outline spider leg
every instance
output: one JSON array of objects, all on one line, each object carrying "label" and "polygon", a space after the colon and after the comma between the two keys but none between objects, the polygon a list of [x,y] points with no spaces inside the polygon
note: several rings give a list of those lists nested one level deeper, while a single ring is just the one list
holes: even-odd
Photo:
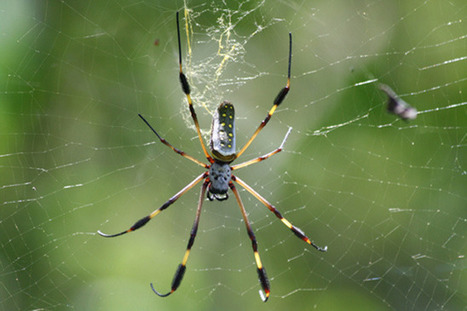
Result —
[{"label": "spider leg", "polygon": [[238,158],[248,147],[256,137],[261,130],[265,127],[274,113],[276,109],[283,101],[289,91],[290,87],[291,60],[292,58],[292,35],[293,34],[289,33],[289,51],[288,70],[288,74],[286,86],[280,90],[273,103],[273,105],[265,119],[261,123],[252,136],[238,153],[237,152],[236,158]]},{"label": "spider leg", "polygon": [[162,143],[172,149],[173,151],[182,156],[205,168],[208,168],[208,165],[199,161],[196,159],[190,156],[184,152],[174,147],[165,139],[160,136],[156,131],[149,123],[141,114],[137,114],[146,124],[159,139]]},{"label": "spider leg", "polygon": [[171,205],[179,198],[184,194],[191,189],[202,180],[209,176],[207,171],[196,178],[176,194],[172,197],[159,208],[154,211],[150,214],[144,217],[139,220],[132,226],[127,230],[114,234],[106,234],[98,230],[98,234],[104,237],[116,237],[136,230],[142,227],[158,214]]},{"label": "spider leg", "polygon": [[199,199],[198,206],[195,218],[191,232],[189,241],[182,261],[179,265],[175,273],[172,283],[170,291],[164,294],[159,293],[154,287],[151,282],[151,287],[155,294],[161,297],[166,297],[175,292],[181,283],[186,270],[186,265],[191,249],[191,248],[194,243],[196,236],[198,228],[204,196],[208,185],[210,180],[205,180],[205,182],[203,183]]},{"label": "spider leg", "polygon": [[197,131],[198,137],[204,153],[209,162],[213,163],[214,160],[212,158],[209,154],[203,141],[201,133],[199,124],[196,113],[194,109],[190,93],[191,93],[190,87],[182,68],[181,44],[180,34],[179,17],[179,11],[176,14],[177,31],[178,39],[179,61],[179,78],[183,92],[185,93],[189,107],[189,109]]},{"label": "spider leg", "polygon": [[296,236],[312,246],[318,250],[323,252],[327,251],[327,245],[323,248],[318,246],[311,241],[305,234],[302,230],[295,226],[282,216],[280,212],[270,203],[253,189],[247,184],[238,177],[232,175],[231,179],[236,182],[244,188],[249,192],[257,199],[267,207],[270,211],[274,213],[274,215],[282,221],[282,223],[286,225]]},{"label": "spider leg", "polygon": [[259,291],[261,299],[265,302],[267,301],[270,294],[270,287],[269,280],[266,273],[265,269],[262,264],[258,250],[256,238],[249,222],[245,209],[238,192],[234,184],[230,180],[229,185],[236,198],[238,204],[241,210],[242,215],[245,223],[248,235],[252,243],[252,247],[254,252],[255,261],[256,263],[259,280],[263,291]]},{"label": "spider leg", "polygon": [[290,126],[289,129],[286,134],[281,144],[278,148],[271,152],[267,154],[251,160],[235,165],[232,166],[230,170],[234,170],[242,168],[262,161],[267,159],[283,150],[283,147],[292,129]]}]

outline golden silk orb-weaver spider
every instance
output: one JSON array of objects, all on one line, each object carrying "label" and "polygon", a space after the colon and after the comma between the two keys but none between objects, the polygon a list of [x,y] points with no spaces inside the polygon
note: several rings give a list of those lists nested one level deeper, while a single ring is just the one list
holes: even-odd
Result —
[{"label": "golden silk orb-weaver spider", "polygon": [[266,303],[270,294],[270,284],[264,267],[261,261],[255,236],[248,219],[245,209],[234,182],[244,188],[263,204],[293,232],[296,236],[320,251],[326,251],[327,247],[322,248],[313,243],[302,230],[296,227],[281,215],[275,207],[237,176],[232,174],[233,171],[267,159],[281,151],[291,130],[290,127],[280,146],[272,152],[254,159],[235,165],[230,164],[243,154],[248,147],[269,121],[278,106],[282,103],[290,88],[290,80],[292,49],[292,36],[289,32],[289,51],[287,84],[277,95],[270,110],[251,137],[239,152],[235,153],[235,125],[234,106],[227,101],[222,102],[215,112],[212,123],[210,143],[211,154],[209,154],[203,141],[197,117],[190,94],[190,87],[182,68],[182,63],[179,18],[178,11],[176,15],[179,56],[179,77],[182,89],[186,96],[190,112],[196,128],[198,137],[205,156],[210,164],[204,163],[188,155],[184,152],[172,146],[168,141],[161,137],[142,115],[138,115],[159,139],[165,145],[178,154],[188,159],[207,170],[196,178],[172,197],[160,207],[148,215],[139,220],[127,230],[114,234],[107,234],[97,231],[102,237],[116,237],[136,230],[142,227],[158,214],[170,206],[178,199],[200,182],[204,180],[202,186],[195,218],[186,250],[184,256],[175,273],[169,292],[162,294],[155,289],[151,282],[151,287],[155,294],[162,297],[166,297],[175,292],[181,283],[186,270],[186,266],[190,252],[196,237],[204,198],[205,194],[211,202],[215,199],[221,201],[228,199],[228,189],[232,191],[240,208],[248,235],[251,241],[260,284],[262,288],[259,292],[262,300]]}]

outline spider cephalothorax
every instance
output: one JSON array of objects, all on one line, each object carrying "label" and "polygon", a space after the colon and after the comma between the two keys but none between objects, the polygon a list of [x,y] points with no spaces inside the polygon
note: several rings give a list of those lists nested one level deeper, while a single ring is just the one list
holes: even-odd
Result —
[{"label": "spider cephalothorax", "polygon": [[99,231],[97,232],[104,237],[116,237],[136,230],[142,227],[157,215],[171,205],[184,194],[204,179],[202,186],[195,218],[186,250],[182,261],[175,272],[170,291],[162,294],[155,290],[151,282],[151,287],[156,294],[162,297],[166,297],[176,291],[182,280],[186,270],[186,264],[197,233],[203,203],[206,193],[209,200],[213,201],[215,199],[221,201],[228,199],[228,189],[232,191],[240,208],[241,212],[252,246],[259,279],[262,288],[260,295],[263,301],[267,301],[270,293],[270,285],[267,275],[260,258],[256,238],[250,224],[243,204],[234,182],[241,186],[268,208],[272,213],[298,237],[320,251],[326,251],[327,247],[322,248],[313,243],[301,230],[284,218],[276,208],[252,188],[237,176],[232,174],[233,171],[267,159],[281,151],[290,132],[290,127],[279,147],[266,155],[235,165],[230,166],[234,160],[239,158],[268,122],[276,109],[283,101],[289,91],[292,49],[292,37],[289,33],[289,54],[287,84],[277,95],[268,114],[250,138],[239,152],[235,153],[235,127],[234,108],[232,104],[226,101],[220,104],[213,117],[210,146],[211,154],[209,154],[204,143],[197,117],[190,94],[190,88],[182,67],[180,32],[177,11],[177,27],[180,71],[179,76],[182,89],[186,96],[189,108],[203,152],[209,164],[204,163],[188,155],[184,152],[174,147],[158,134],[154,128],[149,124],[143,116],[139,116],[155,134],[161,142],[178,154],[192,161],[206,170],[157,209],[150,214],[140,219],[128,229],[116,234],[105,234]]},{"label": "spider cephalothorax", "polygon": [[229,182],[231,181],[231,169],[229,164],[224,162],[216,161],[212,163],[209,169],[209,179],[210,183],[207,190],[207,196],[210,201],[216,199],[222,201],[228,199]]}]

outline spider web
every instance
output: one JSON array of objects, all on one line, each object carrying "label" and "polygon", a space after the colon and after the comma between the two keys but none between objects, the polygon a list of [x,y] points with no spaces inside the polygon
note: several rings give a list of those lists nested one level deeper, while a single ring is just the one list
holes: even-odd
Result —
[{"label": "spider web", "polygon": [[[0,18],[2,41],[0,52],[0,169],[0,310],[73,310],[220,309],[415,310],[465,310],[467,289],[465,265],[467,219],[466,144],[467,34],[465,1],[233,1],[1,1]],[[251,245],[235,200],[204,203],[199,232],[188,263],[186,276],[177,292],[163,300],[150,291],[149,282],[163,292],[169,289],[173,274],[183,255],[191,229],[199,193],[197,186],[139,231],[113,240],[99,237],[96,230],[112,233],[127,229],[135,221],[155,209],[201,173],[200,168],[164,147],[136,115],[141,112],[168,142],[203,161],[203,155],[178,81],[177,46],[175,11],[181,10],[183,59],[203,133],[208,138],[212,112],[225,98],[235,104],[237,116],[237,146],[243,146],[270,108],[276,94],[286,83],[288,32],[293,33],[292,89],[269,123],[242,156],[243,161],[277,149],[289,127],[293,127],[283,152],[267,160],[235,172],[322,247],[328,245],[328,253],[318,252],[295,237],[274,215],[244,190],[238,187],[257,237],[261,256],[271,282],[271,298],[265,305],[258,297],[259,287]],[[387,84],[403,99],[418,110],[418,117],[408,123],[386,111],[387,98],[378,88],[379,83]]]}]

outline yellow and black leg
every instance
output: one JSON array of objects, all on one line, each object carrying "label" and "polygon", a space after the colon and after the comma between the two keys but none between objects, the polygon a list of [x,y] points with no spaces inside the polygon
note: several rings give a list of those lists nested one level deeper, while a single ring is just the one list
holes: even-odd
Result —
[{"label": "yellow and black leg", "polygon": [[251,137],[243,147],[236,155],[237,159],[244,152],[253,141],[261,130],[264,128],[271,118],[278,106],[282,103],[290,89],[290,78],[291,70],[292,48],[292,35],[293,34],[289,33],[289,50],[288,69],[288,73],[286,86],[280,90],[273,103],[273,105],[265,119],[261,123]]},{"label": "yellow and black leg", "polygon": [[327,251],[327,245],[323,248],[315,244],[309,239],[301,229],[295,226],[282,216],[280,212],[270,203],[247,184],[239,178],[235,176],[232,176],[232,180],[236,182],[244,188],[249,192],[270,210],[276,217],[280,219],[282,223],[288,227],[296,236],[315,248],[319,251],[323,252]]},{"label": "yellow and black leg", "polygon": [[261,261],[258,249],[256,238],[249,222],[245,209],[238,192],[234,184],[230,181],[229,185],[236,198],[238,204],[241,210],[242,215],[245,223],[248,235],[252,243],[253,253],[254,251],[254,256],[257,268],[258,277],[263,291],[259,291],[261,299],[265,302],[268,300],[270,293],[270,284],[264,267]]},{"label": "yellow and black leg", "polygon": [[172,283],[170,291],[164,294],[159,293],[154,287],[152,283],[151,284],[152,289],[158,296],[162,297],[166,297],[175,292],[181,283],[185,273],[186,269],[186,265],[190,252],[195,240],[198,228],[202,207],[202,205],[208,184],[210,183],[208,179],[203,183],[199,199],[198,206],[195,218],[192,229],[190,234],[190,238],[184,256],[175,273]]},{"label": "yellow and black leg", "polygon": [[178,42],[179,58],[179,78],[183,92],[185,93],[189,107],[189,109],[197,131],[198,137],[204,153],[209,162],[213,163],[214,160],[212,158],[209,154],[203,141],[197,116],[192,103],[190,86],[184,73],[182,67],[181,44],[180,34],[179,17],[179,11],[176,15],[177,29]]},{"label": "yellow and black leg", "polygon": [[155,210],[150,214],[144,217],[139,220],[132,226],[127,230],[114,234],[106,234],[98,230],[98,234],[104,237],[116,237],[136,230],[142,227],[146,224],[153,218],[171,205],[179,198],[202,180],[209,176],[207,171],[196,178],[176,194],[172,197],[159,208]]}]

